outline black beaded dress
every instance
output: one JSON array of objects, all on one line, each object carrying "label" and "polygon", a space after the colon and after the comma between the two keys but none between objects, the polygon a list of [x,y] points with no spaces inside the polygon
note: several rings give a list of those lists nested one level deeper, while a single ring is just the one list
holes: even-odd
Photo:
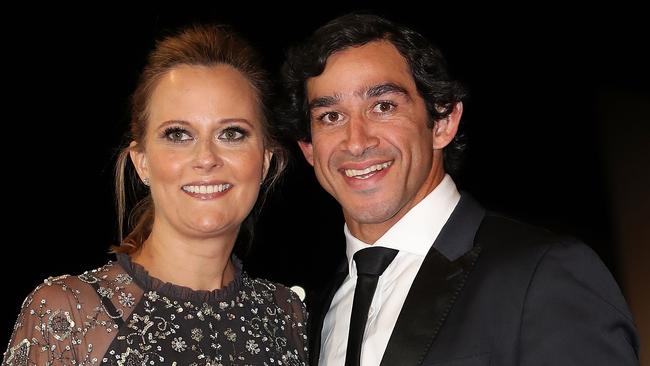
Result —
[{"label": "black beaded dress", "polygon": [[78,276],[64,276],[49,278],[29,295],[24,302],[7,351],[4,356],[3,365],[112,365],[120,366],[187,365],[303,365],[307,364],[306,315],[304,305],[292,291],[281,285],[264,280],[251,278],[241,268],[241,264],[235,257],[236,277],[224,288],[212,291],[198,291],[164,282],[150,276],[143,267],[131,261],[129,255],[119,254],[116,261]]}]

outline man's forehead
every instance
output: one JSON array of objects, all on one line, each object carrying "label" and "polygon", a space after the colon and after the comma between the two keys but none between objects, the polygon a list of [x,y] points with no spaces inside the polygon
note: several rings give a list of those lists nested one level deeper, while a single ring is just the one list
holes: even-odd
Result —
[{"label": "man's forehead", "polygon": [[334,96],[338,94],[348,96],[366,96],[369,90],[380,85],[394,84],[408,90],[410,85],[414,85],[413,77],[407,62],[392,44],[383,41],[381,42],[372,42],[362,46],[349,48],[335,53],[328,58],[325,68],[321,74],[307,79],[306,85],[307,95],[309,99],[327,95]]},{"label": "man's forehead", "polygon": [[333,91],[330,95],[326,92],[321,95],[310,95],[308,101],[310,109],[336,104],[347,98],[368,99],[383,96],[389,94],[396,93],[408,97],[410,94],[405,86],[400,85],[400,83],[387,80],[376,84],[368,85],[361,85],[356,89],[352,89],[347,92]]}]

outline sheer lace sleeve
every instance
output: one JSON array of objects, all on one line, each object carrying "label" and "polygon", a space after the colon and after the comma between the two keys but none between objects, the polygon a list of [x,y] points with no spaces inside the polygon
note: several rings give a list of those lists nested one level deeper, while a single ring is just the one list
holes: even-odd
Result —
[{"label": "sheer lace sleeve", "polygon": [[30,294],[23,303],[7,350],[4,355],[3,365],[99,365],[107,348],[118,333],[118,327],[123,321],[122,317],[127,316],[126,308],[111,306],[110,301],[102,301],[102,298],[118,297],[111,294],[118,289],[124,289],[124,285],[113,287],[108,286],[113,277],[112,272],[117,272],[108,264],[100,269],[77,276],[63,276],[47,279]]},{"label": "sheer lace sleeve", "polygon": [[8,349],[4,356],[3,365],[39,365],[90,364],[90,360],[83,357],[92,353],[92,349],[81,349],[88,345],[83,341],[84,335],[79,332],[80,326],[84,321],[81,309],[83,291],[70,285],[70,279],[67,275],[54,278],[49,278],[36,288],[24,301],[10,341]]},{"label": "sheer lace sleeve", "polygon": [[287,341],[294,345],[296,350],[298,350],[300,359],[305,361],[305,365],[308,361],[307,323],[308,315],[305,306],[296,293],[282,285],[278,285],[278,290],[275,292],[277,304],[283,308],[292,328],[287,330],[288,336]]}]

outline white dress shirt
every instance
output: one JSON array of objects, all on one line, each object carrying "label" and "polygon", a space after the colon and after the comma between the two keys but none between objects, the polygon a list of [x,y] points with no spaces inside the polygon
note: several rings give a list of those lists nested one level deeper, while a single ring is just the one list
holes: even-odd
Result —
[{"label": "white dress shirt", "polygon": [[[422,264],[426,255],[460,199],[460,195],[452,179],[447,174],[438,186],[374,243],[374,245],[400,250],[398,254],[380,277],[369,311],[361,352],[361,366],[379,366],[400,312],[414,279]],[[319,364],[333,366],[344,365],[355,285],[357,278],[353,256],[359,250],[370,246],[352,236],[345,224],[346,247],[349,269],[349,273],[334,297],[324,320],[321,336],[321,349]]]}]

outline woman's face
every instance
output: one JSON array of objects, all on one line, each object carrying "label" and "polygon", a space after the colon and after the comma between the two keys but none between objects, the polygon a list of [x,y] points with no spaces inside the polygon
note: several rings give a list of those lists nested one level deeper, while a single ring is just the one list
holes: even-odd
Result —
[{"label": "woman's face", "polygon": [[148,179],[155,210],[154,229],[172,230],[180,234],[201,238],[228,235],[236,236],[240,225],[251,210],[257,198],[261,182],[268,169],[271,153],[265,149],[262,128],[263,116],[256,97],[256,93],[246,77],[234,68],[226,65],[210,66],[195,66],[183,65],[174,68],[163,76],[153,91],[148,109],[149,113],[148,123],[143,145],[132,149],[131,156],[140,177]]}]

